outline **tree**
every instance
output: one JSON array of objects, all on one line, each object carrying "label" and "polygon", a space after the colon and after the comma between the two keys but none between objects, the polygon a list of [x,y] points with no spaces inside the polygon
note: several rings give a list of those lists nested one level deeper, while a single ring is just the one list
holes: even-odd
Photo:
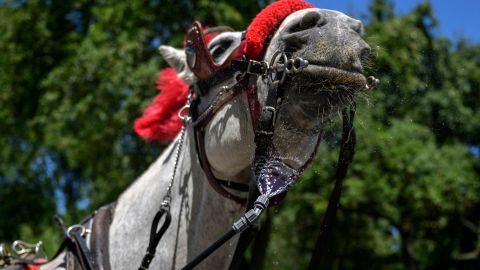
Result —
[{"label": "tree", "polygon": [[[208,25],[226,24],[241,30],[259,9],[259,4],[253,0],[230,3],[226,1],[93,1],[87,0],[53,1],[32,0],[28,1],[0,1],[0,12],[0,98],[0,240],[13,240],[23,236],[41,235],[43,231],[51,232],[54,227],[52,216],[56,212],[62,213],[68,224],[79,221],[88,212],[115,199],[121,191],[145,170],[161,151],[161,146],[142,142],[132,131],[133,120],[139,116],[154,94],[156,72],[164,65],[156,51],[160,42],[180,46],[186,28],[196,17]],[[45,239],[53,253],[55,244]]]},{"label": "tree", "polygon": [[[331,243],[329,259],[323,269],[477,269],[480,263],[479,252],[479,159],[470,153],[468,145],[478,145],[479,107],[471,102],[478,97],[479,46],[461,40],[454,46],[450,40],[436,37],[433,33],[436,23],[431,6],[428,2],[419,5],[410,13],[400,17],[395,15],[391,1],[376,0],[371,3],[369,23],[366,27],[366,36],[374,51],[374,57],[368,67],[382,81],[380,89],[359,101],[356,124],[358,136],[356,156],[348,174],[334,232],[335,241]],[[274,216],[269,255],[266,261],[270,269],[305,269],[324,213],[333,184],[332,180],[340,132],[338,127],[333,126],[316,162],[288,196],[280,212]]]}]

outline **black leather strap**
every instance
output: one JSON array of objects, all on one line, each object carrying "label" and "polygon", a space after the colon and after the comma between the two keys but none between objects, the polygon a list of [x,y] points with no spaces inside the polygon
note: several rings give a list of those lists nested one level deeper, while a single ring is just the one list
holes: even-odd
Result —
[{"label": "black leather strap", "polygon": [[[162,206],[156,214],[152,223],[150,234],[150,238],[146,253],[143,258],[139,270],[147,270],[155,255],[156,249],[158,244],[165,232],[168,228],[171,222],[171,215],[168,207]],[[159,222],[165,214],[164,224],[158,229]]]},{"label": "black leather strap", "polygon": [[275,124],[279,99],[278,90],[280,81],[276,81],[272,82],[268,90],[267,98],[264,106],[261,111],[258,126],[255,132],[255,142],[256,146],[255,155],[254,168],[255,175],[259,175],[260,172],[264,165],[266,159],[268,155],[273,140],[274,126]]},{"label": "black leather strap", "polygon": [[225,180],[219,179],[217,179],[217,182],[223,186],[227,188],[242,192],[248,192],[249,190],[249,185],[247,185],[242,183]]},{"label": "black leather strap", "polygon": [[69,237],[70,241],[69,246],[70,246],[69,250],[72,251],[80,263],[83,270],[93,270],[93,258],[87,245],[86,241],[83,236],[79,232],[75,230],[71,230],[69,233]]},{"label": "black leather strap", "polygon": [[239,72],[249,74],[262,75],[266,73],[266,70],[267,66],[262,62],[257,61],[253,60],[245,60],[236,59],[232,60],[230,68],[235,72]]},{"label": "black leather strap", "polygon": [[343,131],[340,152],[335,173],[335,185],[330,197],[329,201],[315,245],[311,258],[308,269],[309,270],[323,269],[322,265],[329,256],[328,251],[329,251],[328,247],[331,246],[332,229],[336,220],[336,215],[340,200],[343,183],[343,181],[346,177],[349,165],[353,160],[355,152],[356,136],[353,121],[355,114],[355,103],[349,113],[346,108],[342,113],[343,117]]}]

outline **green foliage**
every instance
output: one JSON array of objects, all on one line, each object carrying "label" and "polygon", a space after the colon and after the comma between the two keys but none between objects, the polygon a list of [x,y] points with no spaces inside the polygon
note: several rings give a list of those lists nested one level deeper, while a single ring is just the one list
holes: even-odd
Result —
[{"label": "green foliage", "polygon": [[227,24],[240,29],[245,28],[247,23],[259,10],[258,3],[245,1],[235,4],[224,1],[99,1],[80,0],[74,1],[33,1],[0,1],[0,12],[0,129],[0,240],[13,240],[21,236],[25,239],[53,227],[52,217],[55,212],[61,212],[68,223],[77,222],[88,212],[117,198],[118,194],[140,175],[161,151],[159,145],[143,143],[132,131],[133,120],[140,115],[155,93],[156,75],[163,65],[157,52],[158,42],[180,45],[186,27],[196,18],[202,19],[207,25]]},{"label": "green foliage", "polygon": [[[325,269],[479,269],[479,217],[478,212],[480,199],[479,160],[469,152],[467,145],[478,145],[480,111],[478,107],[480,61],[478,61],[480,47],[461,40],[454,46],[449,40],[436,37],[431,33],[437,23],[429,3],[423,3],[404,16],[395,16],[391,1],[372,1],[370,22],[366,27],[366,36],[374,51],[374,56],[367,64],[367,70],[382,80],[381,87],[368,96],[362,96],[357,111],[356,127],[358,139],[355,158],[346,180],[334,232],[334,241],[325,244],[331,245],[329,257],[324,263]],[[306,269],[333,184],[333,174],[338,152],[339,127],[333,126],[315,162],[299,184],[293,188],[279,213],[275,215],[267,263],[269,269]]]},{"label": "green foliage", "polygon": [[[54,252],[60,238],[51,216],[59,211],[69,224],[77,222],[88,212],[101,205],[113,201],[121,191],[146,169],[162,149],[159,145],[142,143],[132,132],[132,123],[155,94],[154,85],[156,74],[164,65],[155,48],[160,43],[180,46],[186,26],[196,18],[206,25],[227,25],[243,30],[264,3],[255,1],[94,1],[84,0],[52,1],[11,1],[0,2],[0,239],[10,241],[19,238],[29,241],[44,240],[49,253]],[[478,269],[480,249],[480,160],[469,152],[468,145],[479,146],[480,122],[480,46],[462,40],[455,42],[434,36],[433,31],[437,24],[431,5],[426,1],[407,14],[398,17],[390,0],[372,0],[365,35],[374,52],[367,65],[367,72],[381,79],[381,87],[370,94],[361,94],[357,111],[356,128],[358,136],[356,155],[346,180],[329,256],[324,269]],[[327,130],[317,159],[290,193],[284,203],[273,211],[270,239],[264,269],[306,269],[333,184],[333,175],[338,153],[338,140],[341,134],[338,121]]]}]

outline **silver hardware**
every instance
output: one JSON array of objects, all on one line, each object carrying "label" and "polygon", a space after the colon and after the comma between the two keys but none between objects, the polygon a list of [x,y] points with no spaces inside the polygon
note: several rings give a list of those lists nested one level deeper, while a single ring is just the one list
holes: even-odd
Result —
[{"label": "silver hardware", "polygon": [[305,60],[299,57],[298,57],[293,60],[293,71],[294,73],[298,73],[302,71],[303,71],[303,69],[307,67],[309,63],[308,60]]},{"label": "silver hardware", "polygon": [[260,216],[267,207],[269,203],[269,201],[268,196],[264,195],[260,195],[256,200],[254,204],[254,207],[246,213],[238,220],[233,224],[232,228],[238,233],[243,231],[247,228],[252,226],[259,220]]},{"label": "silver hardware", "polygon": [[185,135],[185,125],[183,125],[176,143],[177,143],[175,153],[175,161],[174,166],[169,182],[166,195],[163,197],[163,201],[161,205],[162,208],[168,210],[170,207],[171,202],[172,198],[171,196],[171,192],[177,169],[180,157],[180,153],[182,149],[183,144]]},{"label": "silver hardware", "polygon": [[271,59],[269,66],[269,74],[267,75],[267,79],[272,83],[277,81],[281,84],[282,84],[286,76],[285,67],[288,61],[287,55],[283,51],[279,50],[280,51],[275,52]]},{"label": "silver hardware", "polygon": [[[70,239],[72,237],[71,234],[72,231],[76,230],[80,230],[80,236],[84,237],[83,236],[87,233],[87,228],[86,230],[85,226],[78,224],[77,224],[70,226],[67,230],[67,235]],[[89,234],[89,229],[88,232]]]},{"label": "silver hardware", "polygon": [[187,97],[187,101],[185,105],[180,109],[177,115],[179,119],[183,120],[184,122],[188,122],[191,118],[189,115],[189,111],[192,101],[193,93],[191,92],[190,91]]},{"label": "silver hardware", "polygon": [[273,115],[272,118],[273,123],[275,123],[277,111],[276,108],[275,108],[271,106],[266,106],[262,109],[266,111],[271,111]]},{"label": "silver hardware", "polygon": [[178,114],[178,118],[184,121],[189,121],[190,117],[188,114],[189,109],[191,104],[187,103],[179,110]]},{"label": "silver hardware", "polygon": [[376,88],[377,88],[381,81],[373,76],[369,76],[367,79],[366,86],[364,87],[368,90],[372,90]]},{"label": "silver hardware", "polygon": [[[175,161],[173,170],[171,175],[169,181],[166,194],[163,198],[161,205],[161,209],[169,210],[172,198],[171,195],[171,191],[175,177],[176,173],[183,144],[185,135],[185,124],[192,119],[188,114],[189,113],[188,109],[190,108],[193,98],[193,92],[189,92],[187,99],[187,103],[182,107],[178,113],[179,119],[183,120],[184,124],[181,129],[180,134],[178,138],[176,143],[175,156]],[[222,89],[229,89],[225,85]]]},{"label": "silver hardware", "polygon": [[34,252],[35,255],[38,256],[41,248],[42,248],[43,242],[41,241],[37,242],[39,243],[34,244],[19,240],[17,240],[13,242],[12,247],[13,251],[18,255],[23,255],[25,254]]}]

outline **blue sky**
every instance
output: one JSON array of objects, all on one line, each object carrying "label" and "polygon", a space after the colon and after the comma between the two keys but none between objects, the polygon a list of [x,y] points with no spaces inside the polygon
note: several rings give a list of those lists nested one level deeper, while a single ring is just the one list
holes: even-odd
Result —
[{"label": "blue sky", "polygon": [[[446,36],[456,41],[460,36],[464,36],[469,40],[476,43],[480,43],[480,1],[476,0],[457,0],[453,1],[447,0],[431,0],[435,14],[439,22],[439,28],[436,33],[440,36]],[[360,19],[359,15],[366,14],[370,0],[306,0],[321,8],[337,10],[356,17]],[[424,2],[424,0],[393,0],[397,14],[404,14],[412,10],[418,4]]]}]

